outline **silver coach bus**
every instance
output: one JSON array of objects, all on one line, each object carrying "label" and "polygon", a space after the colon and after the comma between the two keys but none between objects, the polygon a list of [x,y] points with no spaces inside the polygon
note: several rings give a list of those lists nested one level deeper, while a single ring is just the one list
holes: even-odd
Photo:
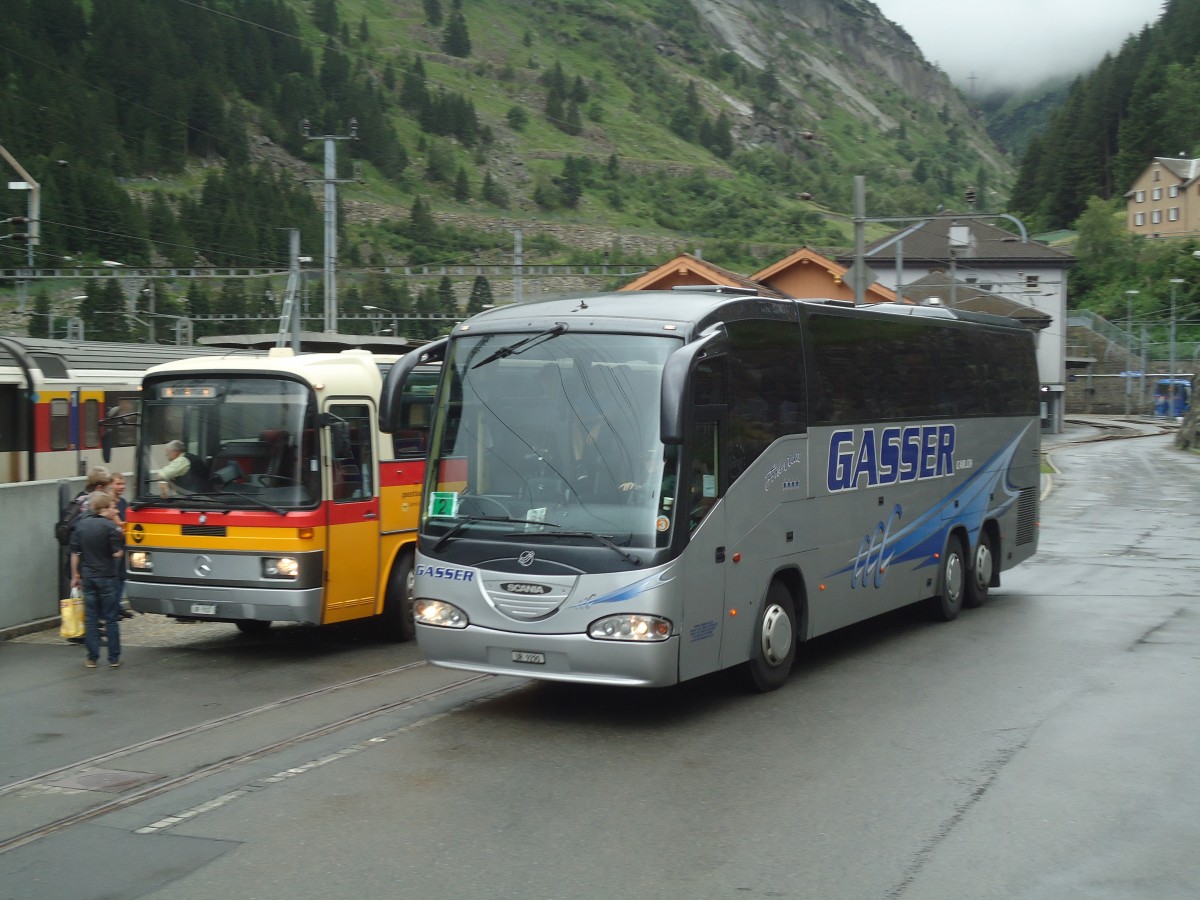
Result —
[{"label": "silver coach bus", "polygon": [[943,621],[983,602],[1003,571],[1034,554],[1037,543],[1039,467],[1039,388],[1032,333],[1012,320],[927,307],[768,299],[737,289],[631,292],[501,307],[477,315],[394,366],[383,389],[381,419],[386,430],[398,416],[406,376],[417,363],[442,361],[419,524],[414,597],[417,636],[426,658],[438,665],[543,679],[616,685],[663,686],[737,665],[755,689],[772,690],[786,680],[800,642],[898,607],[923,601]]}]

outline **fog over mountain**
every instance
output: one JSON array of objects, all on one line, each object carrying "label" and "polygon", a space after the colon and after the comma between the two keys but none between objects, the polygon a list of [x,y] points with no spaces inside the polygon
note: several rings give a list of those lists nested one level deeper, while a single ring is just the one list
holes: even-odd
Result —
[{"label": "fog over mountain", "polygon": [[1117,51],[1126,38],[1156,20],[1162,12],[1163,0],[1004,0],[1003,4],[984,0],[874,0],[883,15],[905,28],[929,60],[948,74],[965,92],[987,93],[999,89],[1026,89],[1054,76],[1079,74],[1090,69],[1107,53]]}]

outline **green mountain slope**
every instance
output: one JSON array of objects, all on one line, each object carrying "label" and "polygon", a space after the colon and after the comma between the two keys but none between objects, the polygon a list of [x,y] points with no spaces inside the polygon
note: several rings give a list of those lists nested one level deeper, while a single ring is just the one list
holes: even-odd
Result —
[{"label": "green mountain slope", "polygon": [[[697,249],[721,264],[750,269],[804,244],[831,249],[848,244],[852,177],[866,175],[871,215],[913,215],[960,204],[964,189],[975,187],[983,209],[996,208],[1012,176],[1008,162],[946,76],[924,60],[909,37],[864,0],[175,0],[10,0],[0,31],[0,142],[44,183],[40,262],[108,258],[131,263],[283,264],[287,228],[300,228],[305,253],[320,247],[324,135],[336,136],[341,255],[347,267],[502,260],[511,249],[513,227],[525,231],[527,262],[632,257],[658,262],[664,253]],[[0,241],[0,266],[23,261],[22,247]]]}]

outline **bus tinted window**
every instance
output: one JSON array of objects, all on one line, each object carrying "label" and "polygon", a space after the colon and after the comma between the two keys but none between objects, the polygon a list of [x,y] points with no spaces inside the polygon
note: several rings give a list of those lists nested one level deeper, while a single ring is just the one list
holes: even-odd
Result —
[{"label": "bus tinted window", "polygon": [[794,322],[769,321],[757,319],[726,323],[730,344],[729,416],[731,445],[730,477],[735,478],[775,440],[783,435],[806,432],[807,411],[804,407],[803,362],[799,331]]},{"label": "bus tinted window", "polygon": [[810,390],[813,423],[829,424],[926,418],[995,415],[1029,415],[1036,409],[1038,394],[1031,336],[1025,332],[1003,328],[967,328],[952,322],[902,317],[891,319],[808,312],[807,320],[813,356]]}]

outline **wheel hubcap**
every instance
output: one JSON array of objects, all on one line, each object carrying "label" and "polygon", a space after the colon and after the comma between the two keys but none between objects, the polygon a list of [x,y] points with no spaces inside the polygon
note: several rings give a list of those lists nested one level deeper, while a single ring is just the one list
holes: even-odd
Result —
[{"label": "wheel hubcap", "polygon": [[777,666],[785,660],[790,650],[793,638],[791,622],[783,608],[777,605],[772,605],[765,612],[762,625],[761,642],[762,656],[769,665]]},{"label": "wheel hubcap", "polygon": [[981,589],[986,588],[991,582],[993,561],[991,552],[988,546],[981,544],[977,549],[974,569],[976,585]]},{"label": "wheel hubcap", "polygon": [[962,559],[958,552],[953,552],[946,561],[946,569],[945,574],[947,599],[952,602],[957,602],[961,595],[964,583]]}]

